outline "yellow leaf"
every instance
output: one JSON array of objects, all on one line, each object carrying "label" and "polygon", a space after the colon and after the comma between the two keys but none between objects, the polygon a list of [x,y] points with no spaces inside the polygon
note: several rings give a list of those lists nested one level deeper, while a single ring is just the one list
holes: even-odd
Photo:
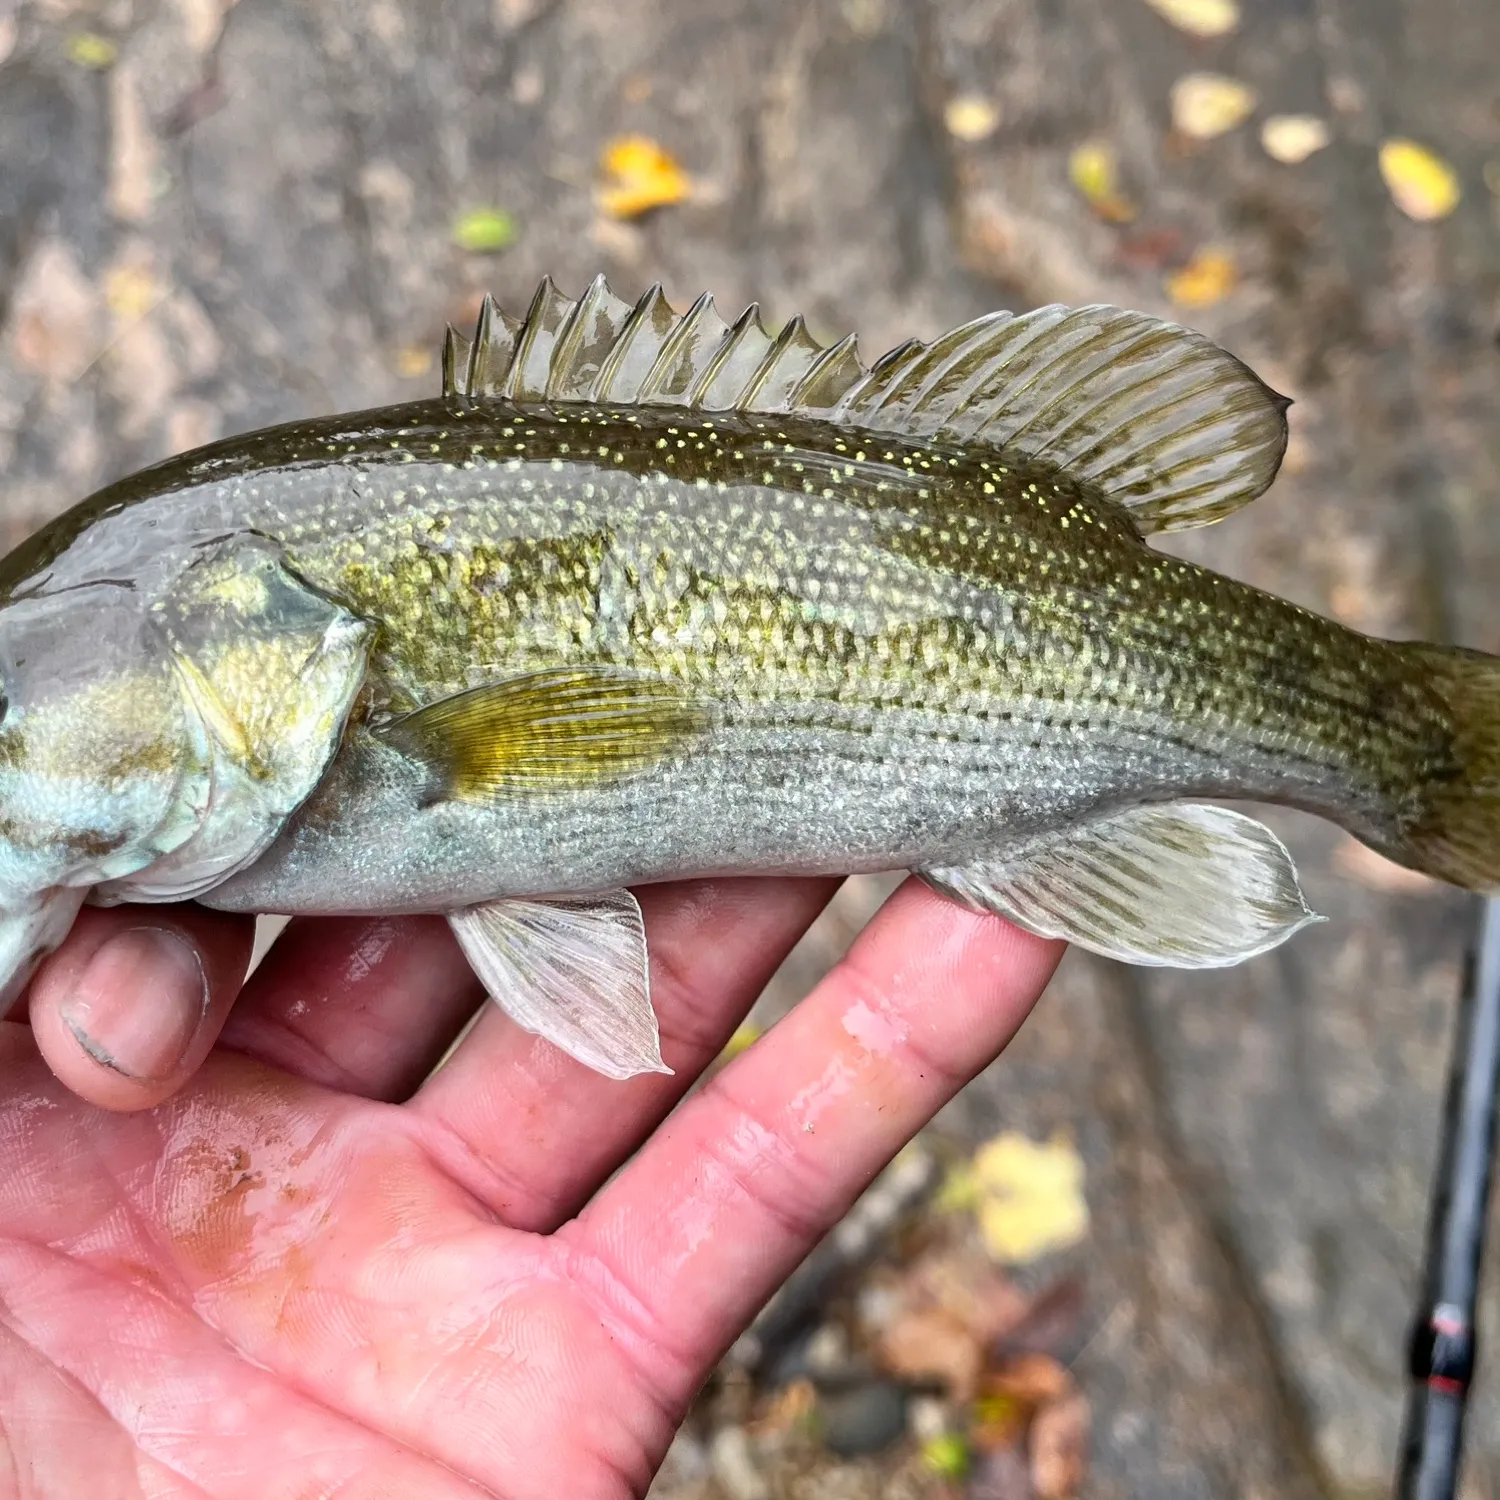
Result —
[{"label": "yellow leaf", "polygon": [[433,366],[434,358],[431,346],[424,344],[408,344],[400,347],[395,351],[394,360],[397,373],[404,378],[416,378],[426,375]]},{"label": "yellow leaf", "polygon": [[957,96],[950,100],[945,108],[944,119],[948,132],[957,139],[968,142],[977,142],[993,134],[1000,121],[1000,111],[992,101],[981,95],[967,94]]},{"label": "yellow leaf", "polygon": [[960,1480],[965,1476],[971,1464],[971,1456],[968,1445],[963,1437],[956,1433],[944,1433],[928,1439],[922,1444],[921,1453],[924,1464],[932,1472],[943,1479]]},{"label": "yellow leaf", "polygon": [[603,181],[598,194],[599,207],[611,218],[634,218],[652,209],[684,201],[691,191],[691,180],[676,159],[654,140],[643,136],[629,136],[612,140],[602,152],[599,165]]},{"label": "yellow leaf", "polygon": [[104,70],[112,66],[118,58],[118,45],[112,40],[95,32],[78,32],[68,35],[65,44],[66,54],[71,61],[80,66],[94,70]]},{"label": "yellow leaf", "polygon": [[1181,133],[1195,139],[1209,139],[1228,132],[1244,122],[1255,108],[1257,96],[1249,86],[1225,75],[1199,72],[1184,75],[1173,84],[1171,91],[1171,112],[1173,125]]},{"label": "yellow leaf", "polygon": [[1219,37],[1233,31],[1239,23],[1239,11],[1235,0],[1146,0],[1152,9],[1178,29],[1201,38]]},{"label": "yellow leaf", "polygon": [[518,232],[514,218],[502,209],[491,207],[480,207],[465,212],[455,222],[452,233],[453,242],[461,249],[476,253],[493,253],[503,250],[513,243]]},{"label": "yellow leaf", "polygon": [[978,1224],[987,1249],[995,1259],[1007,1264],[1023,1264],[1080,1242],[1088,1233],[1089,1215],[1083,1194],[1084,1164],[1074,1147],[1062,1139],[1039,1144],[1016,1132],[1005,1132],[986,1143],[974,1156],[974,1168],[979,1186]]},{"label": "yellow leaf", "polygon": [[938,1212],[949,1212],[972,1211],[979,1201],[979,1188],[972,1166],[968,1163],[957,1163],[949,1168],[933,1199],[934,1210]]},{"label": "yellow leaf", "polygon": [[1116,153],[1109,144],[1101,141],[1088,141],[1077,146],[1070,155],[1069,173],[1072,183],[1096,214],[1110,222],[1120,223],[1127,222],[1135,217],[1135,208],[1119,191]]},{"label": "yellow leaf", "polygon": [[1329,144],[1331,137],[1327,124],[1315,115],[1274,115],[1265,120],[1261,130],[1261,142],[1266,152],[1276,160],[1286,164],[1300,163]]},{"label": "yellow leaf", "polygon": [[146,316],[160,300],[162,296],[158,281],[146,266],[125,264],[114,268],[106,276],[105,289],[106,302],[112,313],[123,322],[133,323]]},{"label": "yellow leaf", "polygon": [[1397,138],[1383,142],[1379,154],[1379,166],[1387,187],[1398,207],[1412,219],[1425,222],[1443,218],[1452,212],[1461,198],[1461,185],[1456,172],[1448,163],[1427,148],[1411,140]]},{"label": "yellow leaf", "polygon": [[1171,301],[1184,308],[1205,308],[1220,301],[1234,288],[1238,278],[1237,268],[1233,258],[1228,252],[1216,249],[1202,250],[1179,270],[1166,279],[1166,289]]},{"label": "yellow leaf", "polygon": [[738,1056],[750,1048],[760,1037],[763,1033],[761,1028],[749,1022],[745,1022],[734,1032],[721,1051],[719,1060],[727,1062]]}]

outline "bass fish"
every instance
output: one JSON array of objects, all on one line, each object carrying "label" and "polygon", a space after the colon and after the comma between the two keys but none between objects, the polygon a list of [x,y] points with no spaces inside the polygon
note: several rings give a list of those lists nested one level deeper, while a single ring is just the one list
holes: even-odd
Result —
[{"label": "bass fish", "polygon": [[1500,885],[1500,658],[1370,637],[1146,545],[1151,534],[1214,523],[1268,488],[1285,450],[1287,401],[1200,333],[1106,305],[992,314],[864,365],[852,337],[824,348],[796,318],[771,337],[753,307],[728,326],[705,295],[679,316],[656,287],[630,306],[598,278],[576,302],[545,281],[521,320],[485,301],[472,342],[449,329],[437,399],[290,424],[209,444],[107,486],[0,562],[0,979],[12,997],[85,902],[183,901],[249,913],[444,913],[487,990],[515,1020],[612,1078],[662,1068],[635,884],[693,876],[913,871],[953,899],[1125,962],[1197,967],[1232,965],[1277,945],[1315,918],[1284,845],[1257,820],[1204,799],[1257,799],[1312,811],[1399,863],[1477,891]]}]

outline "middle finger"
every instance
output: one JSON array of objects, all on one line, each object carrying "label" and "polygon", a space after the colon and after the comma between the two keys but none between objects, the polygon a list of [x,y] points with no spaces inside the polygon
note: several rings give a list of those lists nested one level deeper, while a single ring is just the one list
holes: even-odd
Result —
[{"label": "middle finger", "polygon": [[603,1078],[543,1040],[520,1029],[496,1008],[487,1010],[448,1064],[417,1093],[412,1106],[431,1128],[430,1145],[444,1156],[444,1165],[514,1227],[546,1233],[568,1217],[666,1114],[723,1046],[779,965],[836,891],[838,880],[751,878],[644,887],[637,892],[647,930],[653,1001],[660,1023],[663,1057],[675,1074],[648,1074],[623,1083]]}]

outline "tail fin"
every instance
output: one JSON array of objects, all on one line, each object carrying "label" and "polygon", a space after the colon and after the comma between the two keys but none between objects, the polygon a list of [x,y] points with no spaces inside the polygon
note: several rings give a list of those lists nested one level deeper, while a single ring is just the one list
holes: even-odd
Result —
[{"label": "tail fin", "polygon": [[1428,686],[1435,691],[1451,713],[1451,773],[1429,785],[1417,821],[1405,831],[1406,861],[1428,874],[1472,890],[1500,894],[1500,657],[1458,648],[1414,646],[1407,648],[1419,654]]}]

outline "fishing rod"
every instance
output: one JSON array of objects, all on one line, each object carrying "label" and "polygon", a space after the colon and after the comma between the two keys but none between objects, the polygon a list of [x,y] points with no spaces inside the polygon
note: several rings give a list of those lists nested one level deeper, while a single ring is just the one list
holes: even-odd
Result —
[{"label": "fishing rod", "polygon": [[1411,1379],[1402,1436],[1395,1500],[1454,1500],[1463,1456],[1465,1410],[1475,1362],[1475,1315],[1496,1143],[1497,1092],[1500,1088],[1500,899],[1485,900],[1469,952],[1454,1041],[1442,1138],[1431,1207],[1423,1293],[1411,1339],[1408,1364]]}]

